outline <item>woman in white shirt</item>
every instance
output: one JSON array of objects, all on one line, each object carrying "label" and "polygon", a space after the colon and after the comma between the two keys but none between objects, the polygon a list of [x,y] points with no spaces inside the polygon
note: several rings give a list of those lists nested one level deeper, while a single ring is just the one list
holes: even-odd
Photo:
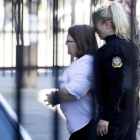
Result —
[{"label": "woman in white shirt", "polygon": [[[69,28],[68,31],[67,39],[66,44],[68,48],[68,54],[72,56],[72,57],[76,57],[76,60],[72,62],[72,63],[64,72],[61,77],[59,81],[59,91],[55,91],[50,93],[51,94],[47,94],[47,99],[44,101],[48,101],[48,105],[50,105],[54,106],[60,102],[60,106],[63,113],[66,118],[66,122],[68,130],[71,135],[69,140],[87,140],[90,132],[89,130],[90,124],[91,119],[97,115],[97,110],[95,106],[94,109],[95,107],[94,113],[95,111],[94,116],[93,115],[93,100],[95,103],[95,100],[90,97],[89,96],[90,90],[92,85],[93,67],[93,56],[97,49],[97,44],[95,36],[92,29],[89,25],[76,25]],[[93,46],[93,42],[94,40],[94,44]]]}]

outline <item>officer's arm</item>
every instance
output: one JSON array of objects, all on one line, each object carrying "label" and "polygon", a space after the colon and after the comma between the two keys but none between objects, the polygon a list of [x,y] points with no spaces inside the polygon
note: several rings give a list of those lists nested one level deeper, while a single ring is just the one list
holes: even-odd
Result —
[{"label": "officer's arm", "polygon": [[102,63],[104,69],[108,75],[109,79],[109,96],[108,100],[101,113],[101,119],[104,120],[109,121],[112,113],[114,113],[117,109],[119,104],[122,99],[124,92],[125,88],[126,76],[125,77],[126,71],[126,66],[125,59],[123,55],[117,55],[111,54],[111,55],[104,59],[104,61]]}]

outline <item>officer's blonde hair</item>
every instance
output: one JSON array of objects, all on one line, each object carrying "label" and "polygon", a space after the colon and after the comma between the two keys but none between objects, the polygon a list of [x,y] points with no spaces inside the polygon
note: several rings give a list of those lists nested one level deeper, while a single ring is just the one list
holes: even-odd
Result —
[{"label": "officer's blonde hair", "polygon": [[98,9],[93,15],[93,22],[95,25],[95,29],[100,30],[98,31],[102,31],[102,29],[98,23],[98,21],[102,21],[100,22],[104,23],[107,21],[110,21],[112,25],[113,30],[114,29],[116,36],[120,36],[118,37],[125,39],[125,41],[126,39],[127,41],[130,36],[130,25],[126,15],[120,4],[117,2],[115,1],[110,4],[110,5],[106,7],[107,6],[104,6]]}]

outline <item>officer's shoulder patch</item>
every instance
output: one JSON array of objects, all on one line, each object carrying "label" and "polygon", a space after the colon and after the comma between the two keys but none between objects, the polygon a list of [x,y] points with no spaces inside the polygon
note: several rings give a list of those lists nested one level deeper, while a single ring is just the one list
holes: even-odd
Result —
[{"label": "officer's shoulder patch", "polygon": [[112,61],[112,65],[114,68],[118,68],[122,67],[122,62],[120,57],[117,56],[113,58]]}]

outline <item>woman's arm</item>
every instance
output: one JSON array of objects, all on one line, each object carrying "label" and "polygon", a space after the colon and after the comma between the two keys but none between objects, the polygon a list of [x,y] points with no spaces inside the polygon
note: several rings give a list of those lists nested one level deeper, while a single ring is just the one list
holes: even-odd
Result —
[{"label": "woman's arm", "polygon": [[64,87],[63,89],[62,87],[61,91],[60,89],[58,93],[59,99],[60,102],[65,101],[71,101],[76,100],[76,97],[73,95],[69,94],[68,90]]},{"label": "woman's arm", "polygon": [[47,106],[48,105],[50,105],[54,106],[60,103],[60,102],[67,101],[71,101],[76,100],[76,97],[73,95],[69,94],[68,90],[64,87],[65,88],[63,88],[58,91],[54,91],[53,93],[53,90],[50,94],[46,94],[47,98],[48,99],[44,100],[44,102],[48,102]]}]

